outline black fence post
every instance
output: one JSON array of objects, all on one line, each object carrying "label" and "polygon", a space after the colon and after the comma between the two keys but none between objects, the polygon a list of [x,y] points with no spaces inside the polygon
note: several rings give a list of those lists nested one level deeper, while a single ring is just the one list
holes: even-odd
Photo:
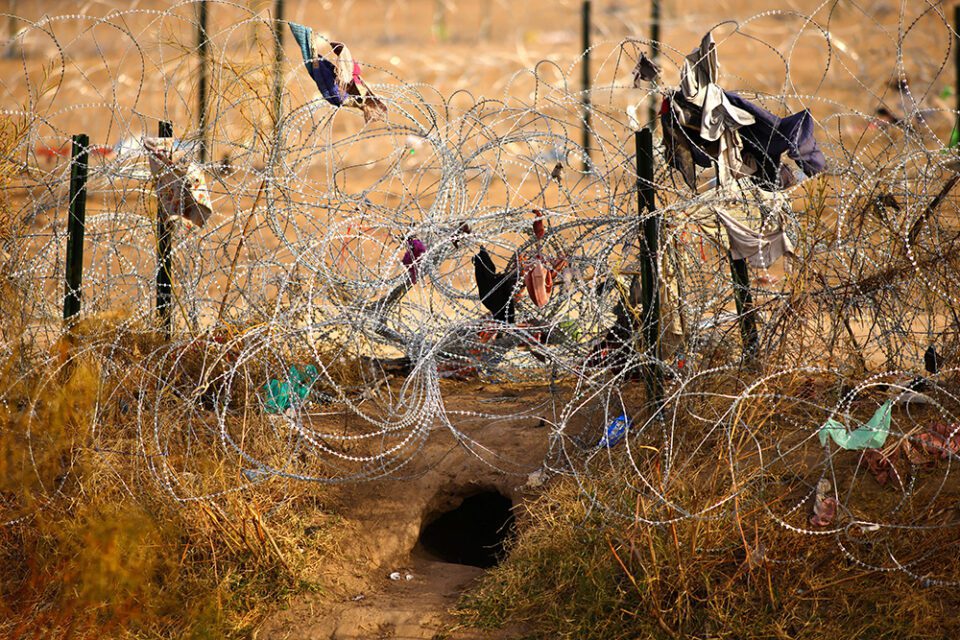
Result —
[{"label": "black fence post", "polygon": [[[172,323],[171,305],[172,299],[171,264],[172,247],[171,226],[166,214],[161,208],[158,201],[157,216],[157,273],[156,277],[157,285],[156,309],[162,331],[169,337]],[[162,138],[173,138],[172,122],[160,121],[158,135]]]},{"label": "black fence post", "polygon": [[661,357],[660,342],[660,305],[658,264],[660,225],[660,214],[656,213],[654,175],[653,139],[649,127],[635,132],[637,165],[638,215],[642,220],[642,227],[640,255],[641,271],[642,333],[648,357],[652,360],[647,369],[646,376],[649,394],[658,409],[663,404],[663,374],[660,364]]},{"label": "black fence post", "polygon": [[735,259],[728,253],[733,281],[735,300],[745,356],[751,358],[757,354],[759,346],[759,337],[754,310],[752,295],[750,291],[749,277],[746,260],[742,259]]},{"label": "black fence post", "polygon": [[479,40],[482,42],[488,42],[491,37],[492,22],[494,13],[493,0],[484,0],[481,9],[480,25],[478,30]]},{"label": "black fence post", "polygon": [[960,135],[960,3],[953,8],[953,64],[954,68],[953,93],[957,103],[957,119],[954,125],[954,131],[949,142],[956,144]]},{"label": "black fence post", "polygon": [[89,137],[85,134],[79,134],[72,137],[68,221],[68,236],[66,256],[66,280],[63,312],[65,321],[69,321],[80,312],[85,224],[86,188],[88,169]]},{"label": "black fence post", "polygon": [[282,105],[283,73],[283,62],[284,58],[283,45],[283,40],[284,0],[275,0],[274,5],[273,26],[275,43],[273,108],[274,122],[274,132],[276,133],[279,128],[280,124]]},{"label": "black fence post", "polygon": [[199,152],[200,163],[205,163],[208,156],[208,138],[207,134],[208,118],[208,42],[207,28],[208,22],[208,4],[206,0],[200,0],[198,21],[197,38],[198,55],[199,59],[198,84],[198,125],[200,137]]},{"label": "black fence post", "polygon": [[590,94],[591,78],[591,5],[591,0],[583,0],[582,7],[582,45],[583,51],[582,74],[582,83],[583,95],[582,100],[583,114],[582,118],[583,126],[582,144],[584,151],[584,171],[589,172],[591,165],[590,138],[591,118],[591,98]]},{"label": "black fence post", "polygon": [[[651,0],[651,28],[650,33],[651,45],[650,49],[651,57],[651,61],[656,62],[659,56],[660,27],[661,13],[661,5],[660,0]],[[649,109],[649,120],[652,126],[656,118],[658,109],[657,98],[657,94],[652,94]]]}]

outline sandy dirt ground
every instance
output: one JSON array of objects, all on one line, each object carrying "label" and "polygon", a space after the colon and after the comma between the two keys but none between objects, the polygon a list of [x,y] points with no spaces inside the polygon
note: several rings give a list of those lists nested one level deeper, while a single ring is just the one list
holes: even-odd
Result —
[{"label": "sandy dirt ground", "polygon": [[[447,407],[450,412],[492,410],[526,416],[511,420],[469,420],[457,425],[471,442],[469,448],[458,443],[447,429],[434,431],[410,467],[398,472],[398,477],[342,487],[332,508],[352,523],[348,549],[342,561],[326,568],[318,581],[330,587],[322,593],[302,598],[267,621],[258,634],[261,639],[435,638],[517,637],[523,629],[505,629],[491,635],[457,627],[449,612],[463,591],[483,572],[477,567],[438,561],[417,544],[422,527],[441,513],[457,507],[465,497],[492,489],[511,499],[518,508],[526,498],[536,495],[536,488],[527,486],[530,474],[538,471],[547,453],[549,432],[536,416],[537,409],[546,412],[550,396],[549,389],[535,385],[487,385],[477,382],[445,384],[450,400]],[[390,580],[389,575],[399,571],[400,580]]]}]

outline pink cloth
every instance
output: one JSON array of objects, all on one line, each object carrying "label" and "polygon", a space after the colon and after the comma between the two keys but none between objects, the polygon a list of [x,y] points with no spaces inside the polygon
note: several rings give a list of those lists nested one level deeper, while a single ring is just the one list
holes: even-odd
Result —
[{"label": "pink cloth", "polygon": [[416,284],[418,280],[417,264],[420,258],[426,251],[426,247],[423,242],[416,238],[411,238],[407,240],[408,248],[402,258],[402,263],[407,267],[409,276],[412,284]]}]

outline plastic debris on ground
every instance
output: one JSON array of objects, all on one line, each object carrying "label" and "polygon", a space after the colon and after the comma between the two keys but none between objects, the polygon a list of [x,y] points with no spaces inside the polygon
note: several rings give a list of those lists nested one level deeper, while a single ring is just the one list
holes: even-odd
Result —
[{"label": "plastic debris on ground", "polygon": [[292,406],[294,402],[302,402],[306,400],[310,392],[311,387],[318,377],[318,372],[315,366],[311,365],[305,366],[302,371],[295,365],[290,367],[288,381],[282,382],[277,379],[271,379],[264,387],[264,410],[268,413],[282,413]]},{"label": "plastic debris on ground", "polygon": [[867,449],[873,449],[882,447],[888,437],[893,400],[887,400],[874,414],[866,424],[853,431],[848,431],[844,425],[830,418],[819,430],[820,443],[825,446],[828,438],[832,438],[837,445],[846,450]]},{"label": "plastic debris on ground", "polygon": [[960,424],[953,424],[938,422],[915,436],[904,438],[889,451],[869,450],[864,452],[864,461],[868,470],[881,486],[893,480],[901,487],[906,474],[897,468],[903,458],[912,466],[930,467],[935,465],[938,460],[945,460],[960,454]]},{"label": "plastic debris on ground", "polygon": [[813,514],[810,519],[810,525],[818,527],[826,527],[832,525],[836,516],[838,503],[836,499],[827,495],[832,486],[828,479],[822,479],[818,482],[813,509]]},{"label": "plastic debris on ground", "polygon": [[597,445],[598,448],[612,448],[621,442],[632,425],[631,419],[624,414],[621,414],[608,424],[603,435]]}]

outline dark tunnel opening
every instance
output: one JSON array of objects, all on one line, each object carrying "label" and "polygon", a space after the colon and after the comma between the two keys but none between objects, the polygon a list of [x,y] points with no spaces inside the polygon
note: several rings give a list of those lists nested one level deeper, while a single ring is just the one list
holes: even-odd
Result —
[{"label": "dark tunnel opening", "polygon": [[469,496],[457,507],[442,513],[425,524],[420,533],[418,545],[424,552],[438,560],[450,563],[474,566],[486,569],[494,566],[503,558],[506,544],[513,535],[515,519],[512,509],[513,504],[510,499],[496,491],[491,490]]}]

